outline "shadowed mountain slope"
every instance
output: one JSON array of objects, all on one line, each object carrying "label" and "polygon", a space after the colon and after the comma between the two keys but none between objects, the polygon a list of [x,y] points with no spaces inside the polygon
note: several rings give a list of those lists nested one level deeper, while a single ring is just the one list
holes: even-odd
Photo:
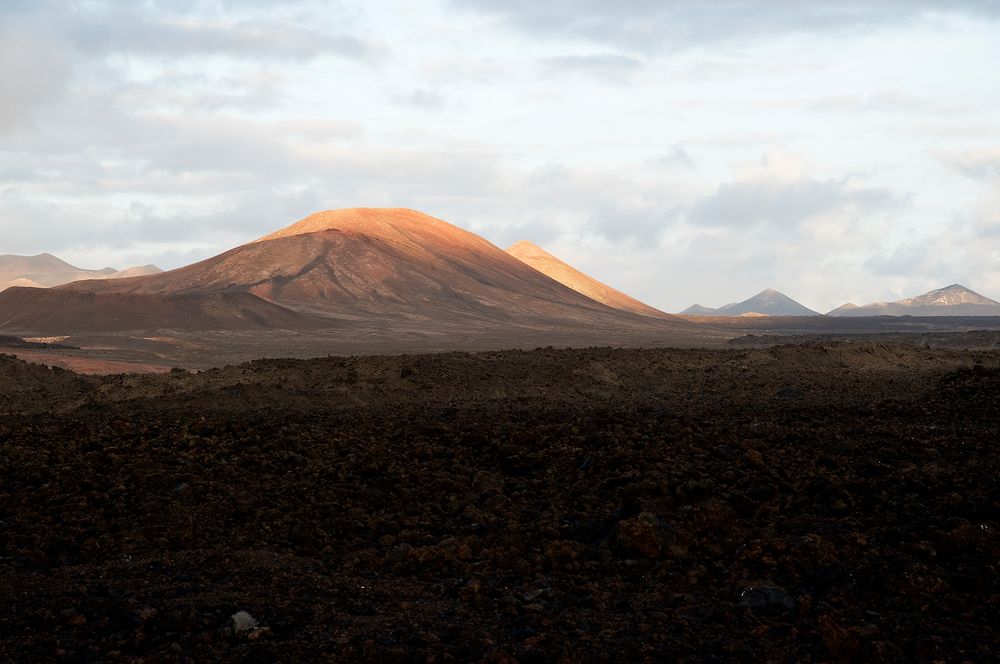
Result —
[{"label": "shadowed mountain slope", "polygon": [[314,322],[299,314],[246,293],[225,293],[166,296],[161,294],[85,292],[59,289],[42,289],[14,287],[0,293],[0,328],[79,334],[154,329],[219,330],[294,329],[315,326]]},{"label": "shadowed mountain slope", "polygon": [[646,316],[661,318],[672,318],[668,314],[643,303],[583,273],[529,241],[520,241],[508,248],[506,252],[533,268],[568,287],[596,301],[613,308]]}]

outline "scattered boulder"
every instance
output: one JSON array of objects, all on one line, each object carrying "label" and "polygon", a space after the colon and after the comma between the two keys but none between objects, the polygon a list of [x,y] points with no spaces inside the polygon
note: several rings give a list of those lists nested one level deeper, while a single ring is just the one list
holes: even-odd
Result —
[{"label": "scattered boulder", "polygon": [[242,610],[235,613],[231,616],[231,621],[233,630],[236,634],[251,632],[259,628],[259,623],[253,616],[246,611]]}]

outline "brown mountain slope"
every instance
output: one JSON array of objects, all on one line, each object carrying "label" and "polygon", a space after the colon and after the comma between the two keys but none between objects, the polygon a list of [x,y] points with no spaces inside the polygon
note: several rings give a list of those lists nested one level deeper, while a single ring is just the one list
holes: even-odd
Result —
[{"label": "brown mountain slope", "polygon": [[171,295],[141,293],[83,292],[68,290],[12,287],[0,293],[0,329],[76,334],[158,329],[217,330],[294,329],[315,327],[316,323],[309,318],[246,293],[185,294]]},{"label": "brown mountain slope", "polygon": [[[632,314],[614,310],[567,287],[532,268],[482,238],[443,221],[412,210],[363,208],[319,212],[282,230],[199,263],[165,273],[129,279],[78,282],[60,287],[66,290],[153,294],[249,293],[296,311],[347,321],[424,321],[428,323],[464,323],[472,327],[517,324],[544,326],[557,324],[621,326]],[[663,322],[686,327],[685,322],[664,318]]]},{"label": "brown mountain slope", "polygon": [[668,314],[643,303],[579,271],[531,242],[521,241],[509,247],[506,252],[542,273],[572,289],[594,300],[613,308],[646,316],[661,318],[672,318]]}]

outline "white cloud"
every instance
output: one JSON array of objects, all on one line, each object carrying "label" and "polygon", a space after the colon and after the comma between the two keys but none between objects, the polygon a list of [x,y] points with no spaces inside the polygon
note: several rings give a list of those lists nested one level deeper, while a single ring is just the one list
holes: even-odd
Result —
[{"label": "white cloud", "polygon": [[442,109],[445,105],[445,100],[443,95],[433,90],[425,88],[417,88],[405,93],[394,93],[389,96],[396,103],[418,109],[432,111]]},{"label": "white cloud", "polygon": [[38,0],[0,9],[5,21],[14,19],[46,26],[63,37],[65,42],[81,52],[93,55],[130,55],[190,58],[217,55],[258,61],[269,58],[300,60],[327,55],[370,61],[385,57],[384,47],[349,31],[337,28],[351,23],[348,13],[336,2],[298,3],[298,12],[283,3],[151,2],[147,3],[102,1],[65,4],[51,0]]},{"label": "white cloud", "polygon": [[772,151],[760,161],[742,165],[732,181],[722,183],[714,194],[699,201],[691,208],[687,216],[688,221],[698,225],[713,226],[748,226],[765,225],[783,229],[795,228],[819,217],[834,214],[847,214],[853,216],[878,214],[901,202],[898,196],[885,189],[859,186],[849,178],[820,180],[809,176],[807,162],[801,157]]},{"label": "white cloud", "polygon": [[959,0],[944,3],[936,0],[883,0],[874,3],[863,0],[841,0],[835,3],[817,2],[789,2],[785,0],[733,0],[723,3],[707,4],[701,0],[619,0],[613,3],[601,0],[452,0],[455,6],[481,12],[498,18],[511,27],[535,35],[572,36],[632,49],[652,51],[668,51],[734,39],[758,39],[792,33],[826,33],[870,29],[880,26],[906,23],[926,12],[954,12],[994,17],[1000,14],[1000,5],[993,1]]},{"label": "white cloud", "polygon": [[26,21],[12,19],[0,21],[0,95],[0,135],[32,125],[34,113],[40,106],[57,101],[64,97],[72,68],[70,54],[57,37],[40,26]]},{"label": "white cloud", "polygon": [[1000,178],[1000,147],[989,147],[955,152],[937,152],[937,156],[942,162],[967,176],[975,178]]},{"label": "white cloud", "polygon": [[552,77],[563,76],[569,74],[576,74],[590,77],[599,82],[604,83],[621,84],[630,82],[633,75],[642,68],[642,63],[638,59],[615,53],[604,53],[602,54],[559,56],[543,58],[538,61],[544,75]]},{"label": "white cloud", "polygon": [[696,166],[695,162],[687,149],[680,145],[673,145],[665,154],[652,158],[649,163],[655,167],[688,170],[693,170]]}]

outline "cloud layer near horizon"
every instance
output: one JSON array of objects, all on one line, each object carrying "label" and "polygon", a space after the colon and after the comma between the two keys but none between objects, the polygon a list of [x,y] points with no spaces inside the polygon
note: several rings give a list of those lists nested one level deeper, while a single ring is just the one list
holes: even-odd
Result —
[{"label": "cloud layer near horizon", "polygon": [[604,281],[666,310],[742,299],[772,286],[821,311],[848,301],[888,300],[958,281],[1000,298],[1000,122],[993,111],[1000,101],[992,64],[1000,60],[1000,1],[803,4],[737,1],[706,11],[703,3],[449,0],[387,3],[185,0],[57,2],[43,0],[0,5],[0,253],[53,253],[86,267],[154,262],[169,268],[225,250],[324,208],[369,205],[412,206],[480,233],[501,247],[528,238]]}]

